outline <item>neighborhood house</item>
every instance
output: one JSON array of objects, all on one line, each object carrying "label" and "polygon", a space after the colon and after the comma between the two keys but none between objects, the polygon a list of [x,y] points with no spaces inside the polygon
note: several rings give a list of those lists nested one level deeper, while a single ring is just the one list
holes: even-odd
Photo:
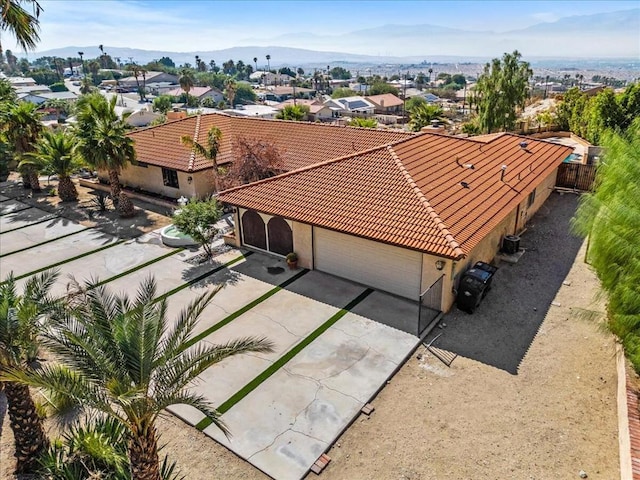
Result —
[{"label": "neighborhood house", "polygon": [[476,261],[491,261],[499,250],[504,236],[521,233],[528,219],[543,204],[555,185],[558,167],[572,152],[571,147],[504,133],[466,139],[431,133],[412,133],[209,114],[191,117],[132,133],[139,163],[124,170],[121,179],[127,185],[171,197],[202,197],[212,192],[212,163],[180,144],[180,138],[186,134],[205,144],[208,130],[214,125],[223,132],[217,160],[221,166],[233,162],[233,146],[236,138],[257,138],[271,142],[281,154],[284,174],[222,192],[219,200],[235,207],[235,232],[226,239],[230,243],[280,256],[296,251],[301,267],[320,270],[413,300],[437,283],[440,294],[428,307],[446,311],[453,305],[458,277]]}]

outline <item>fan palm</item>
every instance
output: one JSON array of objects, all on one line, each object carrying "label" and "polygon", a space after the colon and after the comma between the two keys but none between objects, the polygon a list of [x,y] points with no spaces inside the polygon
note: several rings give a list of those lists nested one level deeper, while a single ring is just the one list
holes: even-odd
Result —
[{"label": "fan palm", "polygon": [[[28,102],[22,102],[12,105],[4,116],[5,123],[4,125],[5,135],[14,149],[16,160],[20,161],[24,158],[25,154],[34,150],[37,141],[43,129],[43,125],[40,121],[40,114],[36,111],[37,107],[35,104]],[[41,190],[38,178],[38,170],[28,165],[22,170],[25,187],[30,187],[35,191]]]},{"label": "fan palm", "polygon": [[97,169],[108,171],[112,198],[117,205],[120,215],[124,217],[133,216],[134,212],[133,205],[121,188],[119,177],[120,172],[131,162],[135,161],[135,151],[132,139],[126,135],[126,124],[115,114],[115,104],[118,97],[112,97],[110,101],[105,99],[101,94],[97,93],[81,97],[77,106],[78,112],[77,116],[76,135],[79,140],[78,151],[87,163]]},{"label": "fan palm", "polygon": [[423,104],[413,108],[410,114],[410,121],[409,125],[411,130],[416,132],[421,130],[424,127],[429,125],[431,121],[437,119],[442,113],[442,109],[436,105]]},{"label": "fan palm", "polygon": [[195,84],[193,76],[190,70],[186,69],[183,69],[179,78],[179,83],[181,88],[185,91],[186,95],[186,103],[188,103],[189,93]]},{"label": "fan palm", "polygon": [[[39,39],[39,16],[43,9],[36,0],[0,0],[0,31],[8,31],[12,33],[20,47],[25,50],[34,50]],[[29,13],[21,4],[29,4],[32,6],[33,14]],[[0,42],[0,52],[2,52],[2,46]]]},{"label": "fan palm", "polygon": [[76,143],[74,137],[64,131],[56,132],[57,133],[46,131],[37,146],[35,151],[27,154],[26,159],[20,163],[33,162],[41,168],[43,172],[49,175],[57,175],[59,180],[58,189],[58,194],[62,201],[73,201],[77,199],[78,193],[70,175],[81,167],[82,163],[79,158],[76,152]]},{"label": "fan palm", "polygon": [[49,296],[50,289],[58,277],[58,273],[50,270],[30,278],[26,284],[22,295],[18,295],[14,279],[11,274],[0,286],[0,375],[8,402],[8,412],[15,441],[16,473],[31,473],[36,470],[38,457],[47,448],[49,443],[44,431],[42,420],[38,414],[28,386],[14,381],[4,379],[3,375],[10,370],[14,372],[29,372],[36,361],[39,348],[39,333],[42,328],[40,316],[55,305]]},{"label": "fan palm", "polygon": [[215,126],[210,128],[207,134],[207,142],[206,146],[199,143],[194,139],[187,135],[181,137],[181,143],[190,148],[198,155],[212,161],[214,176],[214,188],[217,193],[219,190],[219,183],[218,179],[219,167],[217,163],[217,155],[219,151],[222,134],[221,130]]},{"label": "fan palm", "polygon": [[167,317],[167,299],[156,301],[156,282],[149,278],[139,287],[135,300],[109,292],[105,286],[85,285],[62,315],[58,316],[44,336],[45,345],[67,366],[44,366],[36,372],[25,373],[14,370],[7,377],[70,396],[84,408],[103,413],[125,426],[128,433],[128,452],[133,480],[160,480],[160,469],[155,421],[166,407],[176,404],[186,404],[203,411],[224,433],[228,432],[217,411],[201,396],[190,392],[188,387],[206,369],[230,356],[250,352],[268,352],[272,350],[272,343],[262,338],[244,338],[221,345],[207,346],[203,344],[190,345],[198,318],[211,301],[217,290],[200,296],[182,310],[175,322],[170,322]]}]

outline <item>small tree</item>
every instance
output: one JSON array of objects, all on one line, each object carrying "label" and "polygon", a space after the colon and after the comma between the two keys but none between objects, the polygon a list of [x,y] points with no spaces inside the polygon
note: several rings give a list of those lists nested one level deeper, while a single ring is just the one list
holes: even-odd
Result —
[{"label": "small tree", "polygon": [[277,119],[297,121],[304,121],[310,110],[309,106],[305,105],[286,105],[276,116]]},{"label": "small tree", "polygon": [[345,87],[341,87],[334,90],[331,96],[333,99],[337,99],[346,97],[357,96],[358,94],[357,92],[351,89]]},{"label": "small tree", "polygon": [[438,118],[442,114],[442,110],[439,106],[426,104],[417,107],[412,110],[410,114],[410,121],[409,125],[412,131],[418,132],[424,127],[429,125],[431,121]]},{"label": "small tree", "polygon": [[283,168],[283,163],[281,155],[277,148],[270,142],[262,140],[253,140],[242,137],[238,137],[235,142],[232,150],[234,161],[223,179],[224,186],[228,188],[253,182],[274,176],[282,172]]},{"label": "small tree", "polygon": [[361,118],[355,117],[357,118],[352,118],[349,123],[349,126],[367,128],[376,128],[377,126],[377,122],[375,119],[371,118]]},{"label": "small tree", "polygon": [[184,233],[190,236],[200,244],[209,258],[213,255],[211,244],[218,231],[214,224],[221,218],[222,212],[215,198],[212,198],[206,201],[192,201],[180,209],[173,217],[174,224]]},{"label": "small tree", "polygon": [[153,110],[160,113],[165,114],[172,109],[172,97],[168,95],[160,95],[153,100],[152,106]]}]

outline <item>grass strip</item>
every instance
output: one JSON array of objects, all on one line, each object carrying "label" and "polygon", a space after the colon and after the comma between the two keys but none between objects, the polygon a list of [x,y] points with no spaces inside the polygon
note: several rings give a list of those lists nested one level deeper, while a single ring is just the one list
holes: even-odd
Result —
[{"label": "grass strip", "polygon": [[123,239],[87,252],[78,255],[47,266],[15,277],[15,280],[19,280],[42,272],[62,265],[107,249],[116,246],[125,242],[126,240]]},{"label": "grass strip", "polygon": [[310,271],[305,269],[268,291],[264,294],[241,308],[232,313],[217,323],[184,343],[189,347],[208,336],[214,332],[228,324],[235,319],[245,313],[272,296]]},{"label": "grass strip", "polygon": [[74,232],[73,232],[54,238],[45,241],[40,243],[36,244],[8,253],[0,254],[0,258],[15,254],[34,248],[62,239],[84,232],[95,227],[88,227]]},{"label": "grass strip", "polygon": [[240,256],[236,257],[229,261],[183,284],[157,297],[154,302],[158,302],[182,290],[191,286],[207,277],[216,273],[221,270],[230,266],[240,261],[253,254],[254,253],[250,251],[245,253],[241,253]]},{"label": "grass strip", "polygon": [[0,234],[10,233],[11,232],[15,231],[35,225],[53,220],[60,218],[58,215],[52,215],[54,216],[46,217],[38,221],[8,230],[7,230],[0,232]]},{"label": "grass strip", "polygon": [[0,216],[3,216],[12,214],[32,208],[35,208],[31,206],[27,206],[24,208],[16,209],[14,210],[2,213],[0,213]]},{"label": "grass strip", "polygon": [[[285,354],[279,358],[259,375],[252,380],[240,390],[216,409],[220,414],[224,414],[249,394],[292,359],[305,348],[339,320],[374,291],[369,288],[362,293],[322,324]],[[214,422],[207,416],[197,424],[195,428],[202,431]]]},{"label": "grass strip", "polygon": [[146,262],[108,278],[104,280],[99,281],[92,285],[92,289],[97,287],[108,283],[135,272],[148,266],[181,252],[185,250],[184,248],[180,247],[160,256],[150,260]]}]

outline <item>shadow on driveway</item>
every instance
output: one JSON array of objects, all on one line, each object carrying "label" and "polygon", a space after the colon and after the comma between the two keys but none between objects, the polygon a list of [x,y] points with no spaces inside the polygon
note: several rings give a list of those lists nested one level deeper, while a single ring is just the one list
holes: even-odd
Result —
[{"label": "shadow on driveway", "polygon": [[445,333],[433,344],[437,347],[506,371],[515,375],[549,309],[554,307],[550,305],[573,263],[583,240],[571,234],[569,222],[575,212],[579,198],[571,194],[561,195],[554,192],[531,220],[520,244],[526,251],[518,263],[513,265],[501,261],[493,283],[493,288],[475,312],[470,315],[454,307],[442,320],[448,326],[443,330],[437,329],[428,337],[427,342],[439,333]]}]

